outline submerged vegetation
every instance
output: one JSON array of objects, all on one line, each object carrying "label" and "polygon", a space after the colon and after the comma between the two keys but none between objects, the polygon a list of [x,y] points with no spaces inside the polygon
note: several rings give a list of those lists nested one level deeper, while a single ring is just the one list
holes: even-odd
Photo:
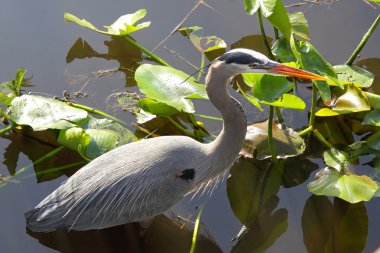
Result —
[{"label": "submerged vegetation", "polygon": [[[371,91],[375,76],[364,68],[353,65],[358,54],[368,40],[380,21],[380,14],[346,62],[335,66],[327,62],[309,40],[308,22],[302,12],[288,13],[281,0],[244,0],[245,10],[249,15],[256,15],[268,57],[294,67],[298,67],[326,77],[329,81],[316,81],[306,84],[300,80],[261,74],[245,74],[232,80],[233,87],[253,106],[262,111],[268,107],[268,120],[250,125],[247,130],[246,141],[239,160],[234,164],[227,182],[227,193],[233,213],[243,225],[242,231],[236,236],[236,243],[233,252],[250,252],[253,246],[259,251],[268,248],[287,228],[287,211],[282,208],[276,210],[279,199],[277,195],[281,186],[288,188],[301,184],[309,178],[311,172],[317,170],[315,179],[307,184],[308,190],[315,195],[308,200],[302,219],[306,247],[312,252],[333,251],[341,245],[333,244],[330,237],[324,238],[321,242],[320,251],[316,251],[311,233],[306,228],[313,222],[307,212],[314,208],[320,209],[327,217],[345,210],[354,221],[366,212],[363,202],[380,196],[380,96]],[[116,147],[143,138],[156,136],[162,134],[149,126],[159,119],[174,128],[171,132],[184,134],[206,143],[214,138],[205,128],[200,118],[221,120],[211,116],[197,114],[193,102],[198,99],[207,100],[207,94],[201,80],[207,66],[206,59],[211,61],[226,51],[227,46],[223,39],[213,36],[204,36],[202,28],[197,26],[178,27],[177,31],[187,37],[200,54],[199,72],[192,77],[175,68],[136,41],[130,36],[135,32],[141,32],[149,27],[150,21],[138,23],[146,16],[146,10],[142,9],[133,13],[122,16],[104,30],[98,29],[88,21],[68,13],[64,13],[64,20],[112,37],[116,40],[122,40],[141,51],[151,63],[140,64],[135,70],[132,83],[137,85],[139,92],[136,103],[131,111],[136,115],[136,126],[139,133],[134,134],[126,128],[126,123],[104,112],[73,102],[66,98],[58,99],[23,93],[23,89],[29,86],[30,79],[25,78],[26,70],[19,69],[13,81],[0,83],[0,113],[5,127],[0,131],[3,135],[10,131],[17,131],[51,143],[56,148],[40,159],[46,159],[60,152],[64,147],[75,151],[84,159],[51,170],[63,170],[83,164]],[[286,125],[286,118],[282,115],[283,109],[308,110],[307,124],[297,130]],[[272,44],[266,37],[263,24],[263,17],[275,28],[275,37]],[[363,157],[370,157],[371,174],[354,169]],[[296,87],[301,84],[311,88],[311,101],[306,101],[298,92]],[[195,249],[201,211],[199,213],[193,238],[192,253]],[[325,165],[322,169],[307,158],[322,158]],[[119,102],[129,101],[128,93],[121,93],[116,97]],[[365,246],[365,238],[359,237],[355,246],[361,249]],[[328,224],[336,230],[343,230],[342,226],[334,226],[348,217]],[[12,179],[13,175],[1,179],[0,186],[4,186]],[[328,198],[322,196],[336,197],[332,204]],[[365,230],[363,223],[358,225],[358,230]],[[333,232],[328,235],[338,237],[339,233]],[[35,159],[34,166],[42,161]],[[24,172],[24,168],[12,175]],[[81,41],[82,47],[89,46]],[[259,227],[267,227],[264,232]],[[145,59],[138,58],[135,63]],[[67,60],[71,59],[70,51]]]}]

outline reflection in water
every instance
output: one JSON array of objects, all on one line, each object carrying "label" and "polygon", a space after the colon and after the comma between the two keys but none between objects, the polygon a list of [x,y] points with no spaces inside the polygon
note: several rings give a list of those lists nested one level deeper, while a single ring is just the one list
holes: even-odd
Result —
[{"label": "reflection in water", "polygon": [[[110,252],[114,253],[121,252],[131,252],[136,253],[141,252],[148,253],[152,252],[172,253],[189,252],[193,232],[188,227],[170,219],[163,215],[156,217],[147,229],[142,227],[137,223],[133,223],[101,230],[79,231],[71,231],[59,230],[47,233],[38,233],[27,230],[28,234],[36,239],[45,246],[60,252],[68,252],[72,253],[77,252],[84,253],[82,252],[103,253]],[[222,251],[210,237],[206,235],[199,235],[197,242],[197,252],[221,253]]]},{"label": "reflection in water", "polygon": [[99,53],[94,50],[84,39],[78,38],[76,42],[72,45],[67,54],[66,58],[66,62],[69,63],[77,59],[94,58],[98,58],[108,60],[114,60],[118,61],[120,66],[116,69],[104,70],[100,71],[95,75],[102,75],[110,73],[117,71],[122,71],[125,75],[126,83],[126,87],[130,87],[136,85],[136,82],[134,78],[134,73],[138,66],[140,65],[137,63],[143,60],[140,50],[128,43],[126,43],[126,40],[120,37],[111,37],[110,41],[104,41],[104,43],[108,48],[108,53]]},{"label": "reflection in water", "polygon": [[312,195],[307,201],[305,205],[302,217],[302,226],[305,246],[307,247],[309,253],[331,252],[340,253],[353,252],[351,253],[362,252],[366,244],[368,232],[368,219],[366,209],[363,202],[355,204],[351,204],[335,197],[332,204],[326,196],[318,196]]}]

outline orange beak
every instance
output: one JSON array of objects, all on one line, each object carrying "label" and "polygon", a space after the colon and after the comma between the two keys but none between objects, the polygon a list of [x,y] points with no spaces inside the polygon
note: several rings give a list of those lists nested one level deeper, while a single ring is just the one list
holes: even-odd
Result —
[{"label": "orange beak", "polygon": [[278,74],[286,76],[290,76],[305,79],[315,80],[319,80],[323,81],[328,79],[324,77],[307,71],[306,71],[291,67],[279,63],[275,64],[269,69],[266,71],[270,72],[274,74]]}]

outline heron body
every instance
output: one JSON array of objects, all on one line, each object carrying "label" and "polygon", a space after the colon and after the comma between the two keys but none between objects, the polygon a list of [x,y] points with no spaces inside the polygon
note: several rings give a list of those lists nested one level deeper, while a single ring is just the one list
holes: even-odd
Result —
[{"label": "heron body", "polygon": [[78,230],[100,229],[132,222],[145,220],[153,217],[167,210],[189,193],[214,187],[228,170],[236,159],[242,147],[245,136],[247,124],[243,110],[240,104],[228,94],[226,86],[230,78],[235,75],[246,72],[273,72],[284,75],[297,75],[305,78],[322,80],[322,77],[303,71],[287,67],[270,60],[263,55],[254,51],[245,49],[234,49],[221,56],[211,64],[206,78],[206,88],[210,101],[220,112],[224,121],[222,131],[214,141],[206,144],[200,143],[191,138],[183,136],[166,136],[142,140],[119,147],[95,159],[75,173],[34,208],[25,214],[28,228],[34,231],[45,232],[60,228]]}]

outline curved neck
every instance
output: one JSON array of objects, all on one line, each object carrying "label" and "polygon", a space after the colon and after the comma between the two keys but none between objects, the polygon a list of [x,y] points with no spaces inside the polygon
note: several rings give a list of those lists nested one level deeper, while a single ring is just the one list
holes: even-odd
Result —
[{"label": "curved neck", "polygon": [[246,133],[247,123],[243,109],[239,102],[238,102],[227,93],[227,85],[231,76],[231,74],[223,68],[223,65],[218,65],[212,64],[206,77],[206,89],[211,102],[220,112],[223,118],[223,129],[215,140],[207,145],[210,149],[215,165],[219,167],[219,169],[224,171],[230,167],[236,159],[243,145]]}]

